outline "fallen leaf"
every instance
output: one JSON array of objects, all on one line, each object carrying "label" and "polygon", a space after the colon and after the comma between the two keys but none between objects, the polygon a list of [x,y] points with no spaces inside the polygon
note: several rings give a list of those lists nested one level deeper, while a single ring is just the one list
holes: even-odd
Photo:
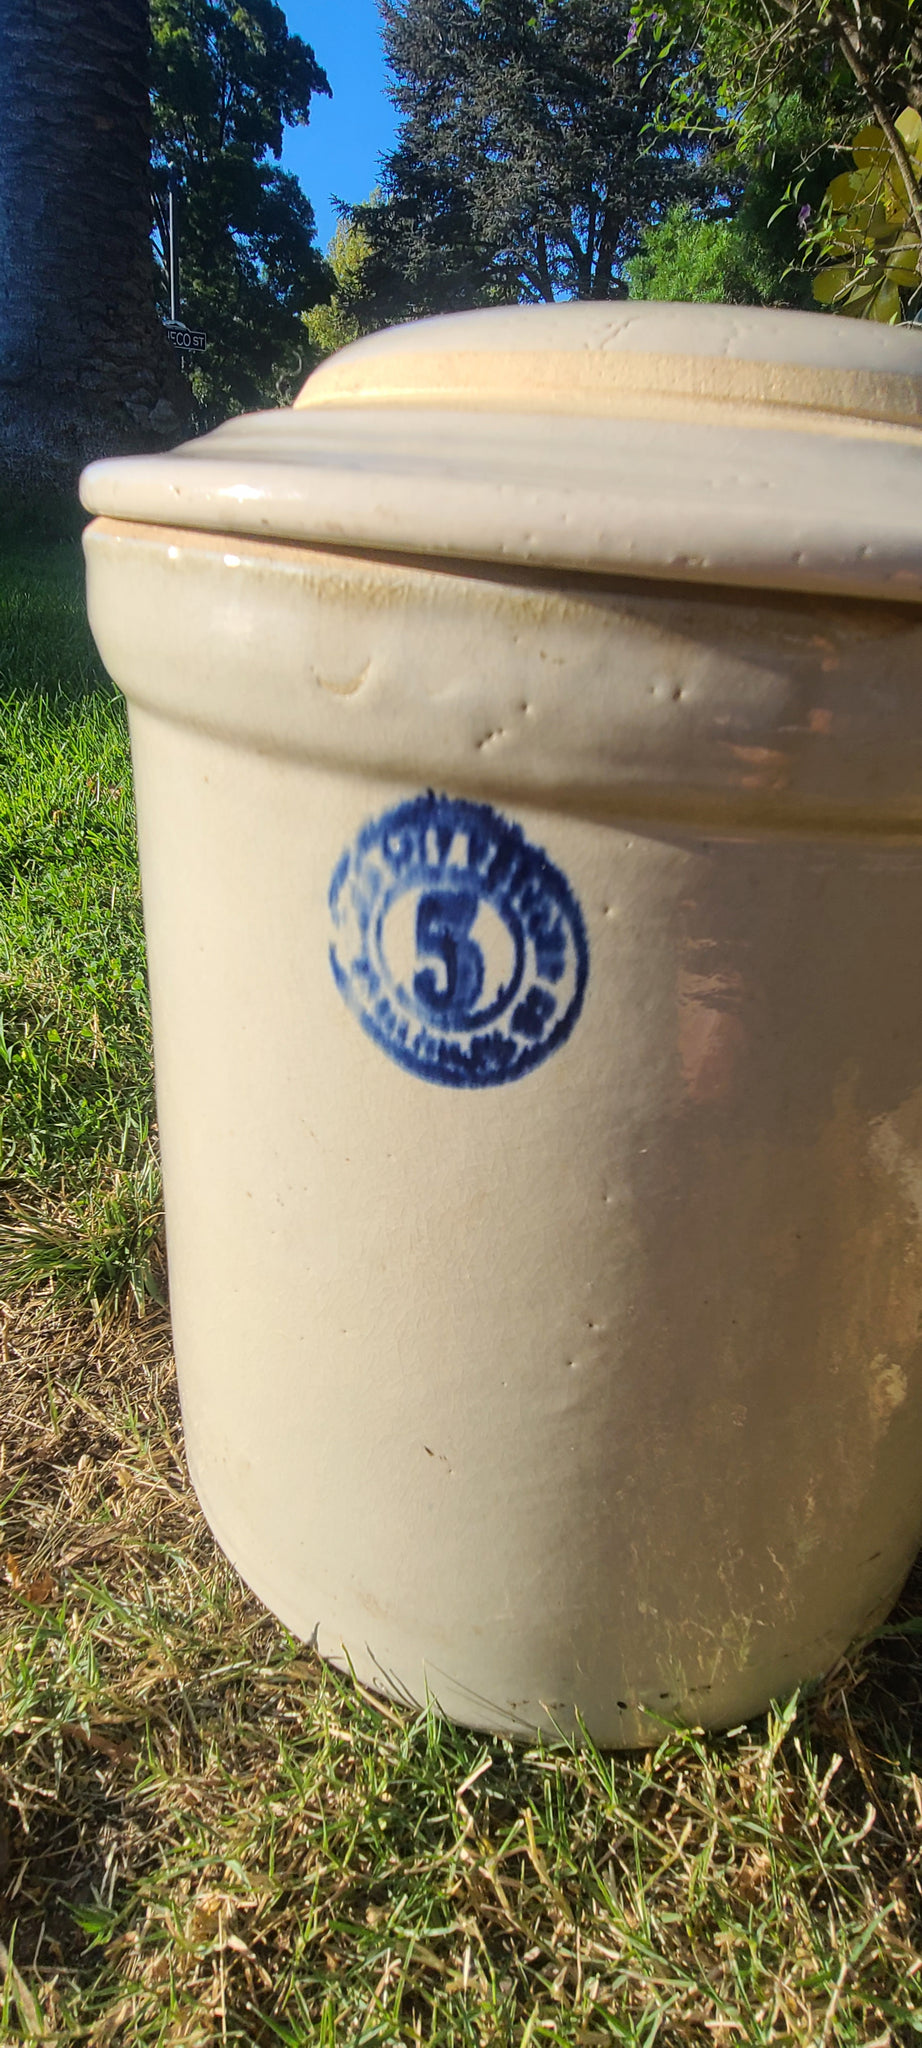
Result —
[{"label": "fallen leaf", "polygon": [[14,1553],[8,1553],[5,1560],[6,1576],[12,1591],[32,1605],[45,1605],[56,1597],[58,1588],[55,1578],[47,1569],[40,1572],[33,1578],[27,1579],[24,1575],[21,1561]]},{"label": "fallen leaf", "polygon": [[24,1596],[27,1602],[32,1605],[47,1605],[56,1598],[58,1590],[57,1584],[52,1574],[46,1569],[25,1585]]}]

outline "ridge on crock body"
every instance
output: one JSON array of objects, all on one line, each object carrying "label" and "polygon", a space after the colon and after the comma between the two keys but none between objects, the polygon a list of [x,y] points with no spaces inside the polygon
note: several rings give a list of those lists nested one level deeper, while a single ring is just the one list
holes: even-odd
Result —
[{"label": "ridge on crock body", "polygon": [[922,337],[814,315],[622,304],[505,310],[420,323],[367,339],[320,366],[293,411],[236,421],[170,455],[96,464],[84,477],[91,623],[108,667],[130,701],[176,1346],[190,1468],[212,1528],[244,1576],[287,1625],[370,1685],[499,1732],[587,1730],[601,1744],[644,1743],[672,1721],[726,1727],[826,1669],[893,1601],[922,1536],[919,1210],[922,1186],[922,703]]}]

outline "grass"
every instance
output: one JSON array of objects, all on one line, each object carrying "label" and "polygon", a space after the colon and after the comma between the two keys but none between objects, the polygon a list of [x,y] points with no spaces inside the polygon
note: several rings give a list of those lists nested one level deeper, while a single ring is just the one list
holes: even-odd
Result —
[{"label": "grass", "polygon": [[143,943],[126,720],[120,699],[99,668],[86,626],[79,558],[72,544],[6,555],[0,567],[0,1170],[6,1195],[0,1222],[0,1265],[10,1287],[53,1278],[59,1296],[113,1310],[130,1290],[140,1306],[161,1288],[159,1174],[152,1139],[153,1091]]},{"label": "grass", "polygon": [[922,1775],[922,1573],[892,1623],[808,1697],[720,1739],[676,1731],[655,1751],[629,1756],[491,1741],[379,1701],[331,1673],[266,1615],[217,1552],[187,1483],[157,1243],[158,1202],[142,945],[123,714],[87,651],[74,563],[63,549],[0,570],[3,907],[0,918],[7,1307],[0,1318],[3,1401],[0,1520],[0,2042],[123,2044],[458,2044],[625,2043],[666,2048],[902,2048],[922,2035]]},{"label": "grass", "polygon": [[6,1960],[0,2039],[106,2043],[704,2043],[892,2044],[922,2033],[918,1869],[922,1782],[913,1767],[922,1696],[912,1619],[922,1605],[922,1583],[897,1627],[810,1700],[730,1736],[671,1735],[655,1753],[615,1757],[492,1742],[373,1700],[323,1668],[268,1618],[216,1552],[186,1482],[166,1319],[160,1312],[95,1333],[86,1322],[19,1312],[6,1325],[5,1589],[0,1600],[0,1798],[7,1809],[9,1889],[0,1928]]}]

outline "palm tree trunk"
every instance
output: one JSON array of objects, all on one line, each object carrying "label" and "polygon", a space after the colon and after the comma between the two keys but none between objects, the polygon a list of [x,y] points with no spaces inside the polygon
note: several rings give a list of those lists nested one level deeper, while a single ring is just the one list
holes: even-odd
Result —
[{"label": "palm tree trunk", "polygon": [[150,117],[148,75],[150,31],[148,0],[0,0],[0,480],[8,489],[71,489],[81,464],[95,455],[157,444],[181,430],[184,384],[155,316],[149,192]]}]

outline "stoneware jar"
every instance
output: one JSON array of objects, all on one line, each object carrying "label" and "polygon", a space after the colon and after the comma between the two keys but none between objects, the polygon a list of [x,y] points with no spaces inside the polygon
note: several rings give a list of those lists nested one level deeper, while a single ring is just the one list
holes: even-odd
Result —
[{"label": "stoneware jar", "polygon": [[369,1686],[498,1732],[587,1730],[602,1745],[649,1743],[667,1723],[735,1724],[829,1667],[893,1602],[922,1535],[922,334],[797,313],[619,303],[492,311],[409,325],[358,343],[317,370],[293,410],[239,419],[171,454],[96,463],[83,478],[91,623],[106,665],[129,700],[149,952],[175,1340],[190,1469],[217,1540],[286,1626]]}]

